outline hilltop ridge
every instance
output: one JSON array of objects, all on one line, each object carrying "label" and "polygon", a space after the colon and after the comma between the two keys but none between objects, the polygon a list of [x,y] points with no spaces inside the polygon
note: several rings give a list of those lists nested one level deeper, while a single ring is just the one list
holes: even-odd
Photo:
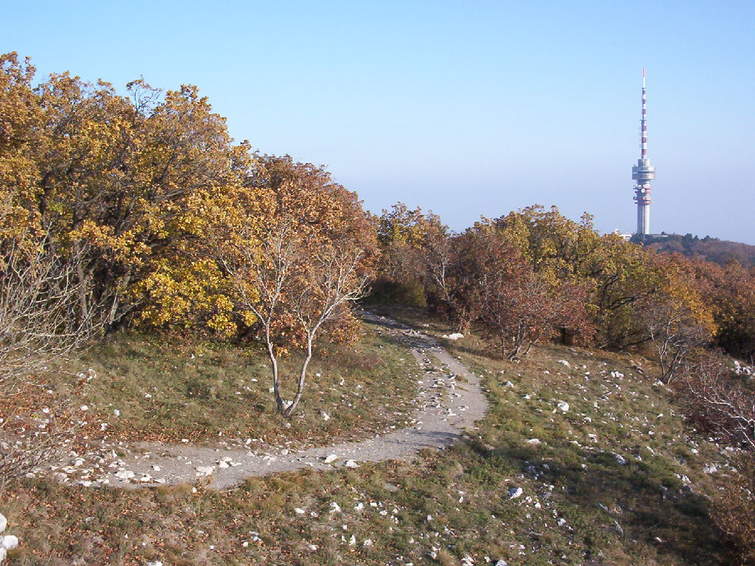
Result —
[{"label": "hilltop ridge", "polygon": [[647,235],[643,241],[645,247],[661,252],[672,253],[676,252],[692,258],[699,258],[725,265],[733,260],[737,261],[743,266],[747,268],[755,267],[755,246],[740,242],[722,240],[708,236],[701,238],[688,233],[684,235],[676,234]]}]

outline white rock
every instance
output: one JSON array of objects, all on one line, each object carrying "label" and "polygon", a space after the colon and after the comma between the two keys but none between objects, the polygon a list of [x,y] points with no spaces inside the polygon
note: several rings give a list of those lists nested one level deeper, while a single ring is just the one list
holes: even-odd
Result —
[{"label": "white rock", "polygon": [[1,513],[0,514],[0,533],[4,532],[7,526],[7,520],[5,516]]},{"label": "white rock", "polygon": [[561,359],[563,360],[558,360],[558,364],[559,363],[567,367],[570,367],[570,363],[566,360]]},{"label": "white rock", "polygon": [[515,499],[519,497],[523,494],[523,489],[520,487],[511,487],[508,491],[508,495],[510,499]]},{"label": "white rock", "polygon": [[159,561],[154,561],[148,562],[147,561],[146,566],[163,566],[163,564],[162,562],[158,560]]},{"label": "white rock", "polygon": [[339,513],[341,512],[341,508],[337,502],[331,502],[330,507],[331,510],[329,511],[332,513]]},{"label": "white rock", "polygon": [[308,544],[307,547],[309,550],[313,552],[318,550],[318,546],[313,544]]},{"label": "white rock", "polygon": [[355,535],[352,534],[349,540],[349,545],[352,546],[356,545],[356,539]]},{"label": "white rock", "polygon": [[127,480],[131,479],[135,477],[135,473],[133,471],[129,470],[121,470],[115,474],[115,477],[122,480]]},{"label": "white rock", "polygon": [[503,561],[502,559],[495,562],[495,566],[508,566],[508,564],[504,559]]},{"label": "white rock", "polygon": [[7,550],[12,550],[18,546],[18,538],[14,535],[6,535],[0,538],[0,546]]},{"label": "white rock", "polygon": [[7,555],[7,551],[5,548],[1,547],[0,548],[0,563],[2,563],[5,559]]},{"label": "white rock", "polygon": [[197,466],[195,469],[197,473],[197,476],[201,477],[205,477],[210,475],[214,473],[216,467],[212,466]]},{"label": "white rock", "polygon": [[344,465],[347,468],[357,468],[360,466],[359,465],[356,461],[352,460],[347,460]]},{"label": "white rock", "polygon": [[540,440],[536,438],[533,438],[526,441],[526,443],[530,445],[536,446],[541,444],[541,442]]},{"label": "white rock", "polygon": [[627,462],[625,458],[619,454],[614,453],[614,455],[616,462],[620,465],[626,465]]},{"label": "white rock", "polygon": [[324,463],[329,464],[333,462],[338,459],[338,456],[335,454],[328,454],[324,459]]},{"label": "white rock", "polygon": [[[705,466],[704,465],[703,471],[704,473],[709,474],[715,473],[719,470],[715,464],[710,464]],[[1,529],[0,532],[2,532]]]},{"label": "white rock", "polygon": [[299,515],[304,515],[306,511],[300,508],[294,508],[294,512]]},{"label": "white rock", "polygon": [[370,539],[365,539],[363,542],[363,546],[365,547],[369,547],[373,545],[373,541]]},{"label": "white rock", "polygon": [[563,412],[565,413],[568,412],[570,407],[568,403],[564,401],[560,400],[557,404],[557,408]]},{"label": "white rock", "polygon": [[444,338],[455,341],[464,337],[465,336],[461,333],[455,332],[457,333],[452,333],[447,335],[443,335],[443,339]]},{"label": "white rock", "polygon": [[325,411],[321,411],[321,416],[324,421],[326,421],[330,420],[330,416]]}]

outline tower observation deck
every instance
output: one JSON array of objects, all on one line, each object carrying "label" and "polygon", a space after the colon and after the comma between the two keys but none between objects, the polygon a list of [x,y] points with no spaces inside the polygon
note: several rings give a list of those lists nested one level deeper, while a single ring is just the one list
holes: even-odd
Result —
[{"label": "tower observation deck", "polygon": [[650,233],[651,181],[655,180],[655,170],[647,155],[647,102],[646,73],[644,68],[642,78],[641,119],[640,156],[636,165],[632,167],[632,178],[635,182],[634,190],[635,194],[634,199],[637,205],[637,224],[636,235],[646,235]]}]

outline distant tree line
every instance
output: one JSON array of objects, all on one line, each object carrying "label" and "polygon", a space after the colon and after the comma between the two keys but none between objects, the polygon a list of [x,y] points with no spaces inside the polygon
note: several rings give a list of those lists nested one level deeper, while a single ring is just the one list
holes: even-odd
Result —
[{"label": "distant tree line", "polygon": [[755,353],[755,284],[752,273],[734,261],[723,266],[697,258],[655,252],[611,234],[599,236],[587,214],[578,223],[563,217],[557,209],[534,206],[493,219],[483,219],[460,234],[452,234],[437,215],[409,209],[399,202],[380,216],[378,234],[382,255],[378,280],[375,284],[375,300],[399,302],[428,307],[450,319],[462,332],[474,324],[493,338],[502,354],[512,359],[521,356],[532,342],[555,338],[564,342],[615,350],[656,348],[668,380],[679,362],[680,350],[712,344],[736,357],[751,362]]},{"label": "distant tree line", "polygon": [[724,266],[734,260],[749,269],[755,267],[755,246],[739,242],[725,241],[707,236],[702,238],[688,233],[684,235],[673,234],[654,236],[646,236],[639,242],[657,251],[671,253],[679,253],[689,257],[703,259]]}]

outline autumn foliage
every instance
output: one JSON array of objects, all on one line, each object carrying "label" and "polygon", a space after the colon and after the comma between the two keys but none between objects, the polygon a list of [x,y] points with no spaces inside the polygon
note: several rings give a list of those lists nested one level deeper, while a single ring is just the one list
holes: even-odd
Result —
[{"label": "autumn foliage", "polygon": [[[315,334],[335,340],[353,339],[354,322],[349,306],[370,279],[377,254],[375,225],[355,194],[334,182],[323,168],[253,152],[248,142],[234,143],[224,120],[193,85],[162,93],[140,80],[128,83],[125,95],[106,82],[89,83],[67,73],[55,74],[35,86],[33,66],[13,53],[0,56],[0,237],[12,240],[17,248],[39,250],[65,267],[76,305],[66,305],[68,317],[75,319],[94,312],[105,330],[136,326],[212,333],[219,337],[253,337],[268,332],[276,357],[298,347],[311,352]],[[281,257],[271,253],[271,245],[283,237],[289,265],[268,329],[261,320],[259,305],[264,302],[266,275]],[[331,301],[329,293],[347,291],[348,300]],[[276,379],[276,398],[282,406]]]},{"label": "autumn foliage", "polygon": [[[531,343],[550,339],[617,350],[639,349],[660,358],[665,380],[671,380],[683,357],[717,340],[734,353],[746,351],[746,337],[755,333],[741,327],[747,324],[747,298],[752,288],[752,277],[734,266],[723,268],[698,260],[656,253],[612,235],[601,236],[593,229],[591,218],[586,215],[578,222],[570,221],[553,208],[535,206],[494,219],[483,219],[461,234],[452,234],[437,216],[398,204],[380,217],[379,239],[383,253],[380,272],[385,282],[379,292],[390,286],[404,290],[403,296],[415,304],[427,305],[451,319],[462,332],[477,324],[503,355],[515,358],[525,354]],[[722,270],[737,274],[739,278],[721,276]],[[713,292],[716,301],[705,300]]]},{"label": "autumn foliage", "polygon": [[[337,272],[346,268],[350,299],[340,303],[316,328],[319,339],[344,340],[354,336],[355,321],[348,306],[370,280],[374,299],[430,307],[463,331],[477,326],[501,355],[514,359],[525,355],[534,342],[551,340],[617,350],[640,350],[660,360],[663,381],[674,381],[686,358],[715,345],[745,360],[755,354],[755,285],[750,271],[734,263],[723,266],[678,255],[660,254],[612,235],[599,235],[587,214],[576,223],[552,209],[534,206],[495,218],[485,218],[456,235],[436,215],[397,204],[376,219],[366,212],[355,194],[334,182],[323,168],[253,151],[249,143],[233,141],[224,120],[193,85],[161,93],[142,80],[132,81],[122,92],[106,82],[89,83],[67,73],[55,74],[37,84],[32,64],[12,53],[0,57],[0,235],[24,249],[37,249],[69,266],[71,288],[79,291],[69,312],[78,319],[93,312],[108,332],[126,325],[211,333],[220,337],[265,338],[275,355],[309,347],[312,325],[327,308]],[[267,331],[259,308],[265,296],[265,282],[283,258],[289,267]]]},{"label": "autumn foliage", "polygon": [[712,516],[721,530],[729,535],[734,553],[745,562],[752,559],[753,523],[752,463],[755,445],[755,409],[751,375],[734,375],[730,361],[716,352],[718,348],[751,363],[755,352],[755,284],[752,273],[735,262],[722,266],[701,259],[662,253],[625,241],[617,235],[598,235],[586,214],[578,223],[563,217],[557,209],[534,206],[493,219],[484,218],[460,234],[452,234],[437,216],[398,204],[381,216],[379,238],[383,253],[380,271],[388,286],[406,291],[391,298],[399,300],[409,298],[413,304],[427,305],[464,332],[475,330],[488,340],[492,351],[513,360],[525,356],[534,343],[551,341],[645,354],[657,361],[660,371],[651,377],[669,384],[691,426],[739,452],[742,469],[732,471],[733,478],[712,505]]}]

